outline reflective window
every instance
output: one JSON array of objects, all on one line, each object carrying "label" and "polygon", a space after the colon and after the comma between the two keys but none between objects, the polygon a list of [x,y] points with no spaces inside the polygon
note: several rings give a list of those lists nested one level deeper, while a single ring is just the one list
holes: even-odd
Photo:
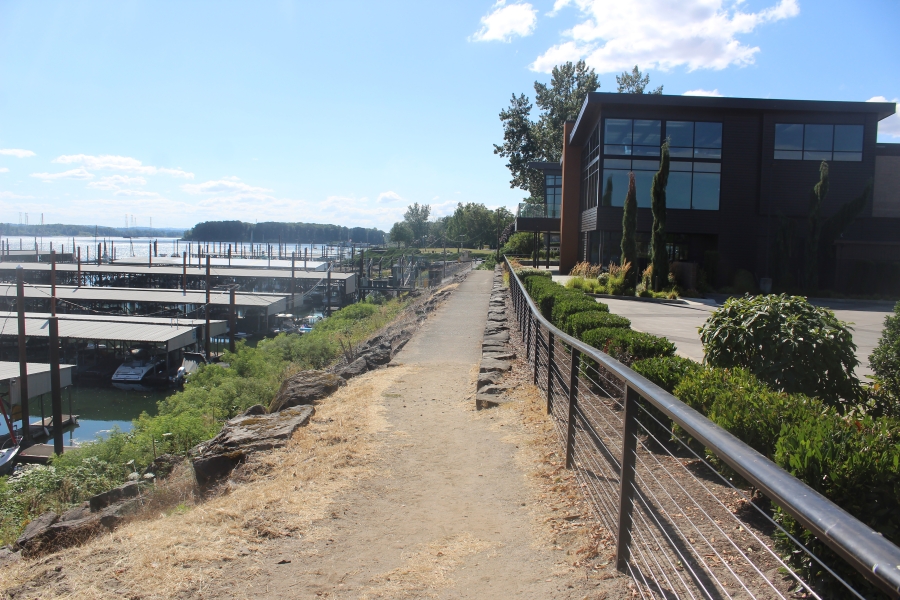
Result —
[{"label": "reflective window", "polygon": [[712,122],[666,121],[666,135],[670,142],[670,156],[678,158],[721,159],[722,137],[722,123]]},{"label": "reflective window", "polygon": [[609,206],[620,207],[624,206],[624,201],[627,194],[629,177],[628,176],[629,170],[605,169],[603,172],[603,189],[602,206]]},{"label": "reflective window", "polygon": [[693,175],[692,195],[691,208],[697,210],[719,210],[720,176],[718,173],[699,173],[695,172]]},{"label": "reflective window", "polygon": [[666,190],[667,194],[667,198],[666,202],[667,208],[680,209],[691,209],[691,197],[692,175],[690,172],[675,171],[670,171]]},{"label": "reflective window", "polygon": [[[672,161],[666,190],[667,200],[667,208],[678,209],[719,210],[720,163]],[[652,203],[651,191],[653,178],[658,170],[658,161],[617,159],[603,159],[602,190],[601,206],[623,207],[627,192],[629,171],[634,172],[637,204],[639,208],[650,208]]]},{"label": "reflective window", "polygon": [[661,141],[661,121],[655,120],[606,119],[604,129],[604,154],[613,155],[659,156]]},{"label": "reflective window", "polygon": [[652,181],[658,168],[652,171],[642,170],[635,170],[635,183],[637,204],[639,208],[651,208],[651,199]]},{"label": "reflective window", "polygon": [[785,160],[812,160],[862,161],[863,125],[798,124],[775,124],[775,139],[774,158]]}]

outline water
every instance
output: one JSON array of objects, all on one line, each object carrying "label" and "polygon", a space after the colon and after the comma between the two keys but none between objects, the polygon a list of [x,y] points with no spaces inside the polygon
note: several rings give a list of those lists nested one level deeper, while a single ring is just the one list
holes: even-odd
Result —
[{"label": "water", "polygon": [[[49,252],[51,248],[65,253],[81,250],[82,261],[97,260],[97,244],[105,244],[105,249],[108,255],[115,259],[148,257],[152,251],[152,244],[156,241],[158,254],[167,256],[185,251],[189,243],[194,255],[197,251],[199,242],[186,242],[178,238],[158,238],[138,237],[140,238],[77,236],[73,237],[55,236],[40,237],[30,236],[0,236],[0,240],[5,246],[8,241],[10,251],[35,251],[35,244],[41,252]],[[242,251],[248,256],[254,252],[258,254],[264,251],[271,244],[273,254],[277,254],[277,242],[232,244],[232,254],[240,256]],[[289,257],[291,252],[301,253],[308,249],[310,258],[322,256],[322,244],[285,244],[282,251]],[[227,253],[228,242],[221,243],[201,242],[205,254],[207,246],[210,253]],[[327,251],[330,257],[338,252],[337,246],[328,246]]]}]

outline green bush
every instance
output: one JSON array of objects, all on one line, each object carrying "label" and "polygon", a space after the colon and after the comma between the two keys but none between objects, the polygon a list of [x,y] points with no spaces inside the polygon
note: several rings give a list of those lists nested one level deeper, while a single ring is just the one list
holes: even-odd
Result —
[{"label": "green bush", "polygon": [[686,376],[691,375],[703,370],[703,365],[693,360],[677,356],[665,356],[667,357],[650,358],[635,362],[631,367],[635,371],[668,392],[673,394],[676,387]]},{"label": "green bush", "polygon": [[629,329],[605,327],[586,331],[581,338],[585,343],[602,351],[623,363],[629,365],[636,361],[648,358],[668,356],[674,355],[676,347],[665,338]]},{"label": "green bush", "polygon": [[[817,417],[785,424],[776,447],[775,460],[779,465],[895,544],[900,544],[900,511],[897,507],[900,496],[900,420],[892,418],[876,419],[869,417],[850,419],[842,417],[833,410]],[[783,511],[777,509],[776,518],[785,528],[861,591],[870,589],[863,578]],[[784,555],[789,555],[806,578],[814,581],[824,576],[820,566],[802,553],[797,553],[789,540],[781,537],[779,543]]]},{"label": "green bush", "polygon": [[782,295],[730,298],[723,307],[714,312],[700,330],[708,364],[721,368],[744,367],[776,390],[816,396],[835,406],[843,400],[857,402],[862,388],[853,372],[858,363],[855,355],[856,348],[847,324],[837,319],[831,311],[814,306],[801,297]]},{"label": "green bush", "polygon": [[581,339],[582,334],[588,330],[602,328],[630,328],[630,321],[626,318],[604,311],[591,310],[586,312],[579,312],[571,315],[566,319],[564,327],[560,327],[566,333],[578,339]]},{"label": "green bush", "polygon": [[522,280],[524,281],[526,277],[537,276],[548,279],[552,279],[552,275],[551,271],[543,269],[539,269],[531,267],[521,267],[515,270],[516,275]]},{"label": "green bush", "polygon": [[767,457],[773,458],[783,423],[793,423],[817,419],[824,409],[824,405],[817,399],[798,394],[789,394],[774,391],[748,371],[741,368],[728,369],[708,368],[689,372],[674,389],[674,395]]},{"label": "green bush", "polygon": [[894,315],[890,315],[885,318],[884,327],[877,346],[869,358],[870,365],[875,375],[876,384],[895,404],[900,405],[900,301],[894,306]]},{"label": "green bush", "polygon": [[590,312],[597,312],[608,313],[609,309],[607,305],[596,301],[592,298],[581,293],[574,294],[558,297],[553,307],[551,320],[553,324],[560,328],[564,328],[567,322],[569,317],[577,313]]}]

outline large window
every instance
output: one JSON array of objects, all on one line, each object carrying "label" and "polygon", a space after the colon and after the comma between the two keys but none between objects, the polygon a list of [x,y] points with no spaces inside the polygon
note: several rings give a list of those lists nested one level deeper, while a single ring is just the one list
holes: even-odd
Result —
[{"label": "large window", "polygon": [[555,218],[560,216],[562,177],[561,175],[547,175],[545,178],[545,197],[547,210],[545,216]]},{"label": "large window", "polygon": [[670,171],[667,187],[667,207],[675,209],[719,210],[722,139],[722,124],[712,122],[662,121],[619,119],[606,119],[604,126],[603,162],[599,188],[590,179],[594,169],[585,170],[584,181],[593,196],[601,206],[623,207],[628,187],[628,172],[634,172],[638,208],[651,207],[651,194],[652,180],[659,167],[659,159],[639,157],[659,157],[659,147],[663,136],[670,140]]},{"label": "large window", "polygon": [[599,170],[600,161],[599,140],[599,126],[594,129],[582,150],[582,169],[581,202],[581,211],[597,206],[598,202]]},{"label": "large window", "polygon": [[774,158],[786,160],[845,161],[862,161],[863,125],[794,124],[775,124],[775,145]]}]

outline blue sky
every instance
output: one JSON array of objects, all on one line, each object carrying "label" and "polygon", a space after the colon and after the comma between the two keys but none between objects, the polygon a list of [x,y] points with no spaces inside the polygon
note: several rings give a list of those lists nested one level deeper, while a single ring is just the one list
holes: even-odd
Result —
[{"label": "blue sky", "polygon": [[[583,58],[601,74],[601,91],[615,91],[615,74],[637,63],[651,74],[651,85],[665,85],[665,94],[714,93],[729,96],[846,100],[900,97],[896,26],[900,21],[900,1],[874,0],[850,4],[828,0],[568,0],[420,2],[303,2],[27,1],[5,0],[0,4],[0,221],[17,223],[25,211],[30,221],[94,224],[188,227],[199,221],[219,219],[307,221],[388,228],[411,202],[432,204],[435,215],[449,214],[458,201],[513,207],[525,194],[508,186],[509,174],[491,146],[503,139],[498,114],[514,92],[533,96],[533,81],[547,81],[553,64]],[[879,140],[900,143],[900,116],[882,122]]]}]

